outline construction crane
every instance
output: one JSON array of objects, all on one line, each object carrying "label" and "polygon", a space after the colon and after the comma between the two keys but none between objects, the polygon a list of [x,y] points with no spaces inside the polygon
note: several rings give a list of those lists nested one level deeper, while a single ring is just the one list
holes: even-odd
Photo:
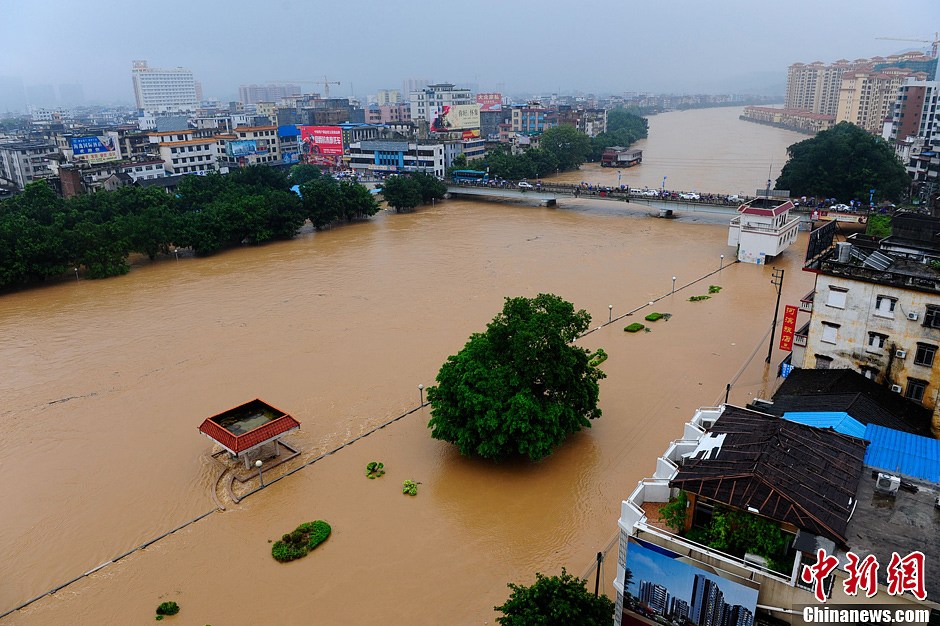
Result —
[{"label": "construction crane", "polygon": [[327,77],[324,74],[323,80],[286,80],[274,81],[281,83],[309,84],[322,85],[323,89],[322,97],[326,99],[329,98],[329,85],[340,85],[340,81],[328,81]]},{"label": "construction crane", "polygon": [[922,43],[927,44],[931,44],[931,58],[938,58],[938,44],[940,44],[940,33],[935,33],[934,40],[924,39],[889,37],[878,37],[875,39]]}]

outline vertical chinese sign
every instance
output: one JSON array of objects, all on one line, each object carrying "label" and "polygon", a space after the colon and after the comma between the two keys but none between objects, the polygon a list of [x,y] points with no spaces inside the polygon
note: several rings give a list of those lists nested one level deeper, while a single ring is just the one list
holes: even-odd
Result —
[{"label": "vertical chinese sign", "polygon": [[779,346],[781,350],[791,351],[792,347],[798,310],[796,306],[790,305],[786,305]]}]

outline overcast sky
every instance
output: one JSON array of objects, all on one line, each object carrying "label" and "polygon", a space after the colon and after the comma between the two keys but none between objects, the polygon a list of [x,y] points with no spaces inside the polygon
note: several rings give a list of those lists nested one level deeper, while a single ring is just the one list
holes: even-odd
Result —
[{"label": "overcast sky", "polygon": [[[0,0],[0,91],[16,85],[82,83],[86,101],[133,103],[130,70],[132,59],[145,59],[154,67],[188,67],[203,84],[205,98],[235,99],[239,84],[285,80],[315,80],[325,75],[342,85],[331,87],[331,95],[363,97],[382,88],[400,89],[405,78],[424,78],[510,94],[645,91],[672,93],[783,92],[788,64],[886,55],[929,45],[876,39],[884,36],[931,40],[940,25],[940,0],[779,0],[773,3],[755,0],[597,0],[593,1],[523,0],[365,0],[324,2],[320,0],[227,0],[223,2],[102,0]],[[305,83],[304,92],[321,91],[315,84]]]}]

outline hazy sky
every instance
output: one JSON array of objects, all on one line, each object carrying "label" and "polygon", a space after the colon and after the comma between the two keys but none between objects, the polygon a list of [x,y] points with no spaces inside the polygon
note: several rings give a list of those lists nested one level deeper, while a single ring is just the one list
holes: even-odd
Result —
[{"label": "hazy sky", "polygon": [[[680,93],[716,93],[783,90],[788,64],[886,55],[927,44],[878,40],[879,35],[929,40],[940,27],[940,0],[788,0],[772,2],[753,0],[603,0],[588,1],[528,0],[358,0],[354,1],[286,0],[209,2],[170,0],[139,2],[131,0],[0,0],[0,91],[18,76],[24,85],[82,83],[87,101],[133,102],[130,69],[132,59],[146,59],[153,67],[188,67],[203,84],[205,97],[235,98],[239,84],[283,80],[314,80],[326,76],[342,85],[331,87],[331,95],[362,97],[381,88],[400,88],[405,78],[426,78],[512,94],[646,91]],[[309,82],[303,91],[320,91]]]}]

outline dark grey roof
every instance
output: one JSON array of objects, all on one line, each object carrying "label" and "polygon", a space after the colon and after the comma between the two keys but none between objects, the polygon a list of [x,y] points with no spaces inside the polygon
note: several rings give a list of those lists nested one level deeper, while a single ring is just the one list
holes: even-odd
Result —
[{"label": "dark grey roof", "polygon": [[853,510],[853,500],[861,474],[867,442],[854,437],[789,421],[775,416],[727,405],[722,414],[708,432],[703,435],[695,452],[683,464],[669,485],[739,510],[747,510],[776,521],[785,523],[846,545],[846,527]]},{"label": "dark grey roof", "polygon": [[921,429],[880,406],[876,401],[862,393],[857,392],[802,395],[782,395],[778,392],[774,397],[773,403],[752,408],[781,417],[788,412],[844,412],[862,424],[874,424],[899,431],[926,436],[931,436],[926,424]]},{"label": "dark grey roof", "polygon": [[136,182],[136,185],[144,188],[153,187],[174,188],[178,185],[184,174],[178,174],[180,175],[175,175],[157,178],[147,179],[141,179]]},{"label": "dark grey roof", "polygon": [[[794,369],[784,380],[774,397],[775,403],[778,397],[782,399],[791,396],[818,396],[822,394],[862,394],[878,407],[907,425],[905,431],[930,436],[931,411],[924,407],[878,384],[859,373],[848,369]],[[872,416],[872,421],[868,422],[892,428],[897,427],[874,420],[876,412],[869,408],[868,415]],[[846,409],[816,409],[819,410],[843,410],[850,413],[853,418],[864,421]],[[770,411],[768,407],[762,407],[761,410]],[[798,410],[790,408],[786,410]]]}]

